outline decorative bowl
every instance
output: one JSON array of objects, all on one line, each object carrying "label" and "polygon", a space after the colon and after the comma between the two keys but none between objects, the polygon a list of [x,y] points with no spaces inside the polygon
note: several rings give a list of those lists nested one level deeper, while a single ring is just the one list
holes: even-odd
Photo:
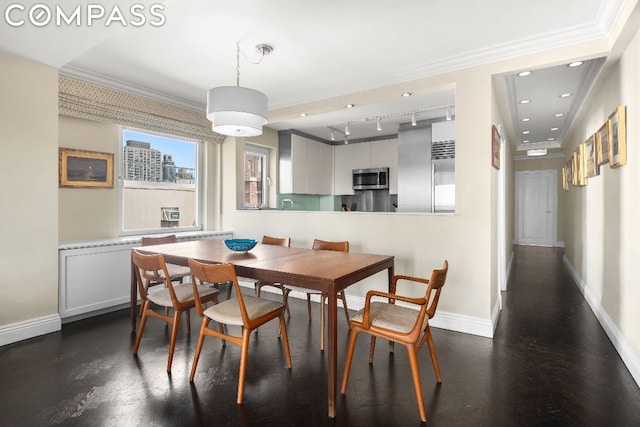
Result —
[{"label": "decorative bowl", "polygon": [[224,242],[227,247],[231,250],[237,252],[245,252],[250,250],[256,246],[257,241],[252,239],[228,239],[224,241]]}]

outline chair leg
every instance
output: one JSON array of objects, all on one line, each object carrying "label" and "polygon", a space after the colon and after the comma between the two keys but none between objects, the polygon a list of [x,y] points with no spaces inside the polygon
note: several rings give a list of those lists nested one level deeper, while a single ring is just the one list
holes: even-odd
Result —
[{"label": "chair leg", "polygon": [[290,311],[288,303],[289,289],[283,287],[283,303],[285,307],[288,317],[290,317]]},{"label": "chair leg", "polygon": [[228,301],[231,297],[232,289],[233,289],[233,285],[232,283],[228,283],[227,295],[227,299]]},{"label": "chair leg", "polygon": [[346,390],[348,382],[350,371],[351,366],[354,353],[357,336],[359,332],[356,328],[352,328],[350,331],[348,347],[346,359],[341,390],[341,394],[346,394]]},{"label": "chair leg", "polygon": [[371,338],[370,344],[369,359],[369,364],[371,364],[373,363],[376,340],[376,337],[372,335]]},{"label": "chair leg", "polygon": [[411,344],[407,344],[406,346],[413,378],[414,386],[419,410],[421,419],[422,422],[426,423],[426,417],[424,405],[421,385],[418,365],[416,348]]},{"label": "chair leg", "polygon": [[167,366],[167,372],[170,373],[171,371],[172,362],[174,353],[180,319],[182,312],[183,311],[177,310],[174,311],[173,323],[169,353],[169,356]]},{"label": "chair leg", "polygon": [[188,310],[185,310],[186,314],[187,328],[187,332],[189,336],[191,332],[190,323],[190,309],[186,309]]},{"label": "chair leg", "polygon": [[349,322],[350,318],[347,305],[346,296],[344,293],[344,291],[341,291],[338,293],[338,297],[341,298],[341,299],[343,303],[343,308],[344,310],[347,323],[349,330],[351,326]]},{"label": "chair leg", "polygon": [[310,322],[312,320],[311,309],[311,294],[308,293],[306,294],[307,298],[308,318]]},{"label": "chair leg", "polygon": [[292,367],[291,357],[289,344],[287,330],[285,321],[284,316],[284,311],[279,316],[280,326],[280,330],[279,334],[281,333],[287,361],[287,365],[290,370]]},{"label": "chair leg", "polygon": [[240,366],[238,386],[237,400],[237,404],[242,404],[244,386],[246,370],[246,365],[249,343],[249,339],[251,334],[251,330],[247,329],[243,330]]},{"label": "chair leg", "polygon": [[442,380],[438,361],[435,346],[429,326],[427,325],[426,330],[425,328],[425,333],[421,342],[417,348],[419,352],[421,345],[426,339],[426,343],[427,342],[436,377],[438,383],[442,383]]},{"label": "chair leg", "polygon": [[147,316],[147,311],[150,305],[150,301],[146,300],[143,305],[141,319],[135,344],[133,354],[137,355],[142,336],[146,323],[148,315]]},{"label": "chair leg", "polygon": [[208,317],[204,317],[201,327],[193,362],[191,371],[189,379],[190,382],[193,382],[196,370],[200,355],[202,349],[205,336],[204,332],[210,320]]}]

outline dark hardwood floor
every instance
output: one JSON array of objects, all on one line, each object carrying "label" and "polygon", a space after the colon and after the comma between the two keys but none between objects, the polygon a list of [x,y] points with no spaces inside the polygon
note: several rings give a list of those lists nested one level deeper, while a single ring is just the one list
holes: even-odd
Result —
[{"label": "dark hardwood floor", "polygon": [[[421,425],[405,350],[397,345],[395,354],[388,353],[386,343],[379,341],[373,366],[367,363],[368,339],[359,338],[347,394],[338,398],[336,420],[327,418],[326,361],[319,349],[319,307],[315,305],[311,324],[307,321],[306,302],[290,299],[292,315],[288,323],[293,369],[288,371],[275,323],[263,327],[252,338],[243,404],[235,404],[240,349],[230,344],[224,350],[218,340],[207,337],[193,386],[188,381],[200,320],[193,312],[191,337],[183,326],[178,342],[171,376],[165,372],[169,333],[158,319],[149,319],[137,359],[132,355],[133,339],[129,332],[128,311],[121,311],[65,325],[62,331],[0,348],[0,426],[231,426],[235,425],[278,426],[400,426]],[[493,340],[434,328],[433,333],[444,380],[440,386],[436,382],[426,346],[419,359],[429,426],[640,426],[640,391],[562,264],[562,251],[546,248],[518,247],[509,288],[504,295],[504,308]],[[342,375],[347,337],[345,318],[339,313],[339,383]]]}]

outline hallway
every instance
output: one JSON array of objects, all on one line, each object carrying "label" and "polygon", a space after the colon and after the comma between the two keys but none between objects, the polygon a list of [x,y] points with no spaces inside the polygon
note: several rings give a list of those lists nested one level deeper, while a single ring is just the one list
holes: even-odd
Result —
[{"label": "hallway", "polygon": [[[271,323],[252,336],[243,405],[235,404],[240,349],[229,344],[223,351],[219,341],[209,338],[205,343],[193,386],[188,381],[200,320],[192,313],[192,336],[182,328],[176,347],[172,376],[165,373],[169,333],[157,319],[149,319],[137,359],[132,356],[133,339],[129,333],[129,318],[126,310],[65,325],[62,331],[0,348],[0,426],[246,426],[394,426],[421,425],[405,350],[397,345],[395,355],[388,354],[386,343],[379,342],[373,366],[367,364],[368,339],[358,339],[347,395],[338,397],[336,420],[327,419],[326,386],[326,361],[319,349],[319,307],[315,304],[312,323],[307,322],[306,301],[290,300],[291,316],[288,322],[293,368],[287,371],[281,343],[277,338],[277,324]],[[493,340],[434,328],[433,332],[444,383],[437,385],[426,348],[419,356],[428,426],[640,426],[640,391],[562,263],[562,250],[537,247],[517,247],[508,291],[504,295],[504,308]],[[342,375],[348,332],[343,316],[339,316],[339,382]]]}]

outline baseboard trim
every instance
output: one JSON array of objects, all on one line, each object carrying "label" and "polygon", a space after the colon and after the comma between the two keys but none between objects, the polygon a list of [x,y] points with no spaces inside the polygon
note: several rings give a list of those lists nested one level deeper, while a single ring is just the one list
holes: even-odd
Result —
[{"label": "baseboard trim", "polygon": [[62,330],[61,319],[58,313],[54,315],[46,316],[3,326],[0,327],[0,346],[2,346],[31,338]]},{"label": "baseboard trim", "polygon": [[640,386],[640,357],[633,349],[624,336],[615,324],[597,299],[594,297],[586,283],[566,256],[563,256],[563,261],[578,288],[596,317],[629,371],[637,384]]}]

